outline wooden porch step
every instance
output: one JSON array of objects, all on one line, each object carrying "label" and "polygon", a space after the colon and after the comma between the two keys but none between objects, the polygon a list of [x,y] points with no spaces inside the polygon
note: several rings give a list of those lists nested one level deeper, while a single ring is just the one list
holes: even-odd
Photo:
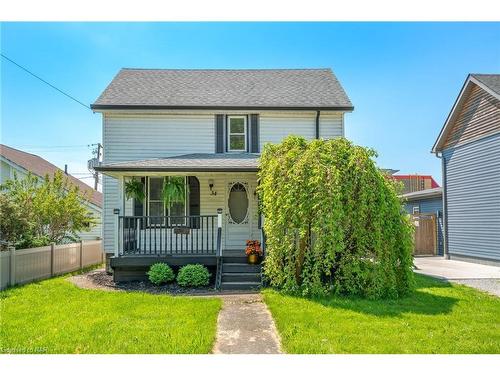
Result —
[{"label": "wooden porch step", "polygon": [[222,282],[259,282],[261,281],[261,277],[260,273],[251,273],[245,272],[241,273],[235,272],[223,272],[222,277]]},{"label": "wooden porch step", "polygon": [[226,263],[230,263],[247,264],[247,257],[245,256],[230,256],[224,255],[222,258],[223,262]]},{"label": "wooden porch step", "polygon": [[246,259],[246,255],[244,249],[224,249],[222,252],[223,256],[228,256],[245,257]]},{"label": "wooden porch step", "polygon": [[261,265],[253,265],[245,263],[228,263],[224,262],[223,265],[223,272],[226,273],[260,273],[261,269]]},{"label": "wooden porch step", "polygon": [[221,290],[256,290],[260,289],[261,285],[261,282],[256,282],[246,281],[244,282],[222,282],[221,285]]}]

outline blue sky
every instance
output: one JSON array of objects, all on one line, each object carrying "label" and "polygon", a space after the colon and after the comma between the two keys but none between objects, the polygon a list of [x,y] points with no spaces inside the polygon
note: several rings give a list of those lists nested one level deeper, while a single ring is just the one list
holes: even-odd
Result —
[{"label": "blue sky", "polygon": [[[429,152],[468,73],[500,73],[500,23],[186,23],[2,23],[1,28],[1,49],[4,54],[85,103],[92,103],[121,67],[162,68],[275,68],[330,67],[338,77],[355,107],[354,112],[346,116],[346,136],[357,144],[374,148],[379,152],[378,164],[382,167],[398,169],[405,173],[432,174],[441,182],[441,168],[439,160]],[[38,154],[62,168],[68,163],[70,173],[81,173],[79,177],[86,178],[86,160],[92,156],[87,145],[101,141],[101,118],[2,59],[1,64],[1,142]]]}]

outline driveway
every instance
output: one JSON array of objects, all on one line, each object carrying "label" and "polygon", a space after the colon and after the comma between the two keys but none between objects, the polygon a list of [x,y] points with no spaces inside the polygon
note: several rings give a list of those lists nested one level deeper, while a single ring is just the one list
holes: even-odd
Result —
[{"label": "driveway", "polygon": [[467,285],[474,288],[485,291],[500,297],[500,267],[479,264],[445,259],[442,257],[417,257],[413,260],[416,267],[415,272],[461,284]]}]

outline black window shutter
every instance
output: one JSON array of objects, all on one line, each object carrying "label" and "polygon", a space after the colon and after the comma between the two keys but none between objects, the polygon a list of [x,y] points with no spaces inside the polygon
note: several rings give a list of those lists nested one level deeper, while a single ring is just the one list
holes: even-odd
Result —
[{"label": "black window shutter", "polygon": [[222,114],[216,114],[215,117],[215,137],[216,153],[223,153],[224,151],[224,115]]},{"label": "black window shutter", "polygon": [[[188,176],[189,194],[189,216],[195,216],[200,215],[200,184],[198,178],[194,176]],[[200,228],[200,218],[190,218],[190,227],[195,228]]]},{"label": "black window shutter", "polygon": [[259,115],[257,114],[251,114],[250,117],[250,133],[251,137],[250,152],[253,153],[259,153]]},{"label": "black window shutter", "polygon": [[[134,199],[133,214],[135,216],[144,216],[144,206],[145,202],[141,202],[140,200],[136,199]],[[141,179],[141,183],[143,184],[144,190],[145,192],[145,179],[143,176]]]},{"label": "black window shutter", "polygon": [[[136,199],[134,199],[133,204],[133,216],[145,216],[145,209],[144,211],[145,206],[145,202],[147,198],[145,195],[145,200],[141,202],[140,200]],[[141,181],[142,185],[143,183],[143,188],[146,193],[146,178],[142,176]],[[144,219],[140,219],[140,225],[143,229],[145,226],[145,221]]]}]

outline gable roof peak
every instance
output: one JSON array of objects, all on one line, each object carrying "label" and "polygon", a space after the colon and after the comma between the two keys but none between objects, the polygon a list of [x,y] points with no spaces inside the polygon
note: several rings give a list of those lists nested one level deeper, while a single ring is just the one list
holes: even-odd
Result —
[{"label": "gable roof peak", "polygon": [[156,69],[122,68],[91,107],[95,110],[120,109],[236,109],[335,110],[352,111],[353,107],[346,93],[330,68],[274,69]]}]

